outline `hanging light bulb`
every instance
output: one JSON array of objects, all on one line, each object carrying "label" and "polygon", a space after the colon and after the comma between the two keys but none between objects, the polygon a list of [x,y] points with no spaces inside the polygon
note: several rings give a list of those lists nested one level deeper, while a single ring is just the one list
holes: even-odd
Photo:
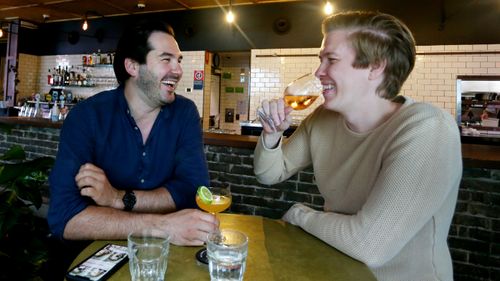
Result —
[{"label": "hanging light bulb", "polygon": [[333,13],[333,5],[328,1],[327,0],[324,6],[323,10],[326,15],[329,15]]},{"label": "hanging light bulb", "polygon": [[226,14],[226,20],[229,24],[230,23],[234,22],[234,15],[231,10]]},{"label": "hanging light bulb", "polygon": [[2,29],[0,27],[0,37],[3,37],[4,34]]},{"label": "hanging light bulb", "polygon": [[226,20],[229,24],[230,23],[234,22],[235,17],[232,11],[232,5],[231,0],[229,0],[229,11],[226,15]]},{"label": "hanging light bulb", "polygon": [[82,28],[85,32],[88,28],[88,23],[86,18],[82,26]]}]

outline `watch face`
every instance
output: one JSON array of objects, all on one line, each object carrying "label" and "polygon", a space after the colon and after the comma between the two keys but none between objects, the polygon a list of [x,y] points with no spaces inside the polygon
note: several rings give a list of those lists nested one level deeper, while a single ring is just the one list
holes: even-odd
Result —
[{"label": "watch face", "polygon": [[124,210],[129,211],[131,211],[135,205],[136,201],[136,199],[135,195],[133,191],[126,191],[126,192],[122,200],[124,204]]}]

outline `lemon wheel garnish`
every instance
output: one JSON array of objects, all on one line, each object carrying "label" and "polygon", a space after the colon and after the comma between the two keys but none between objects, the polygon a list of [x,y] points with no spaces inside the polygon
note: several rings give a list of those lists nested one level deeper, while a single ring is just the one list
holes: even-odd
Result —
[{"label": "lemon wheel garnish", "polygon": [[213,200],[213,196],[210,190],[205,186],[200,186],[197,191],[197,193],[202,202],[206,204],[211,204]]}]

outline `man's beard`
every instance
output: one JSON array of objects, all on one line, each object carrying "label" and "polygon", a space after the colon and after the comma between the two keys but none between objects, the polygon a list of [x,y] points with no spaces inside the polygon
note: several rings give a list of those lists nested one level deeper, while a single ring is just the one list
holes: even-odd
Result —
[{"label": "man's beard", "polygon": [[146,103],[156,106],[162,106],[168,103],[166,101],[161,99],[161,91],[159,86],[160,84],[160,79],[147,69],[146,66],[141,65],[139,69],[139,76],[137,81],[137,85],[140,90],[144,93],[146,99],[147,99]]}]

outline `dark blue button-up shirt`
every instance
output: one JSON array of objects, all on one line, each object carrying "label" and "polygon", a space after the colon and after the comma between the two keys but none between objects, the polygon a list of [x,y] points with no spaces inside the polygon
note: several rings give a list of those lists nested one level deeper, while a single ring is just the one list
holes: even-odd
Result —
[{"label": "dark blue button-up shirt", "polygon": [[144,145],[141,133],[130,113],[124,94],[123,87],[114,90],[103,92],[91,97],[75,106],[68,115],[61,131],[58,154],[49,179],[51,196],[48,217],[49,225],[53,234],[61,238],[67,222],[75,215],[91,204],[95,204],[90,198],[81,196],[75,181],[75,177],[81,165],[91,163],[104,170],[111,185],[118,189],[151,190],[162,186],[168,189],[178,209],[195,207],[195,195],[198,185],[209,185],[209,179],[203,145],[199,114],[193,101],[178,95],[174,102],[163,106]]}]

